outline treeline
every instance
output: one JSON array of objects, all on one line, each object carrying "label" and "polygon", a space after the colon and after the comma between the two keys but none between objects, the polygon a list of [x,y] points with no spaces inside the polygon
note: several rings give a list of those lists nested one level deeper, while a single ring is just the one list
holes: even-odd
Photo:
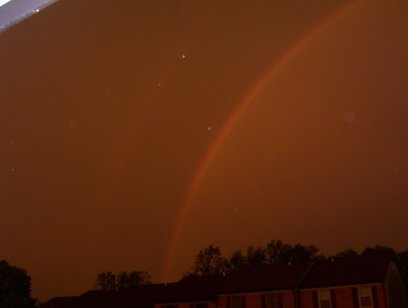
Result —
[{"label": "treeline", "polygon": [[264,247],[259,247],[251,246],[247,247],[246,251],[239,250],[235,251],[228,257],[223,256],[219,247],[210,245],[206,248],[199,251],[190,272],[184,275],[196,275],[201,276],[219,274],[223,274],[227,272],[232,271],[245,266],[255,266],[271,264],[290,264],[298,261],[311,260],[324,257],[319,254],[319,249],[313,245],[307,246],[299,244],[290,245],[279,240],[270,242]]},{"label": "treeline", "polygon": [[149,273],[145,271],[139,271],[135,270],[130,272],[124,271],[120,272],[116,274],[110,271],[99,273],[96,278],[95,284],[96,288],[107,291],[115,291],[140,285],[143,285],[151,283],[151,278]]},{"label": "treeline", "polygon": [[378,254],[387,254],[392,258],[396,265],[408,291],[408,250],[400,252],[396,252],[393,248],[379,245],[365,248],[360,254],[352,249],[346,249],[330,256],[324,256],[316,246],[310,245],[306,246],[301,244],[288,244],[278,240],[272,240],[263,247],[248,246],[245,251],[237,250],[227,257],[223,255],[220,247],[211,245],[199,251],[189,272],[185,273],[184,276],[203,276],[220,274],[224,274],[238,269],[243,267],[258,266],[272,264],[291,264],[301,261],[324,259],[337,259]]},{"label": "treeline", "polygon": [[[352,249],[345,249],[333,255],[326,256],[320,252],[319,248],[313,245],[291,244],[285,243],[280,240],[272,240],[263,247],[249,246],[244,250],[237,250],[228,256],[223,255],[220,247],[211,245],[199,251],[189,271],[183,274],[184,277],[189,276],[198,276],[221,275],[231,272],[243,267],[247,267],[277,264],[293,264],[297,262],[312,260],[337,259],[378,254],[386,254],[390,256],[396,264],[398,268],[405,285],[408,291],[408,250],[398,253],[392,248],[378,245],[373,247],[368,247],[359,253]],[[117,274],[110,272],[104,272],[97,275],[95,286],[99,289],[109,291],[113,291],[130,287],[151,283],[149,274],[144,271],[134,271],[130,272],[121,272]]]}]

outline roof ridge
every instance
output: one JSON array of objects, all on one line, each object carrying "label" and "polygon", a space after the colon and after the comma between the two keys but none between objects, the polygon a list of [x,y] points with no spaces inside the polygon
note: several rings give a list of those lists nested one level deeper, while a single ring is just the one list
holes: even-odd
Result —
[{"label": "roof ridge", "polygon": [[304,281],[310,273],[316,264],[317,264],[318,260],[313,260],[313,261],[309,266],[304,273],[299,279],[295,286],[295,289],[299,289],[303,283]]}]

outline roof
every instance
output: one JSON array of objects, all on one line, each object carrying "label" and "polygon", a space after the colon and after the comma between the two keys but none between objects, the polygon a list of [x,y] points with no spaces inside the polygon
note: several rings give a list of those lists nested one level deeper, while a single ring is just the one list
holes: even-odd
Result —
[{"label": "roof", "polygon": [[67,307],[83,308],[94,307],[104,308],[105,307],[112,307],[111,305],[116,292],[110,292],[99,290],[92,290],[86,292],[79,296],[72,298]]},{"label": "roof", "polygon": [[384,282],[386,278],[387,273],[391,260],[390,255],[374,255],[370,256],[361,256],[338,259],[326,260],[317,261],[310,272],[301,284],[301,288],[310,288],[335,286],[359,284]]},{"label": "roof", "polygon": [[42,308],[66,308],[70,307],[70,305],[74,297],[71,297],[68,296],[64,297],[55,297],[42,304],[41,305]]},{"label": "roof", "polygon": [[120,290],[115,293],[115,297],[113,299],[114,305],[111,307],[122,307],[145,308],[151,308],[158,299],[162,298],[166,288],[166,284],[151,284],[147,285],[142,285],[125,289]]},{"label": "roof", "polygon": [[290,289],[295,288],[301,279],[314,262],[310,261],[308,262],[301,262],[290,265],[268,265],[256,267],[249,267],[240,269],[226,277],[226,281],[222,289],[219,293],[221,294],[225,294],[268,291],[282,289]]},{"label": "roof", "polygon": [[198,276],[186,277],[182,279],[177,283],[170,284],[166,285],[165,290],[160,299],[155,303],[166,303],[187,302],[191,302],[210,301],[215,300],[217,294],[224,283],[225,277],[218,275],[214,276]]}]

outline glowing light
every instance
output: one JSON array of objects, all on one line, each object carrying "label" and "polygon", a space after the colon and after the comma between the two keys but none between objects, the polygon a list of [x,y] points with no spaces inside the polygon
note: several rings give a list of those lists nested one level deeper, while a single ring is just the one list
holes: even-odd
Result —
[{"label": "glowing light", "polygon": [[74,120],[70,120],[68,124],[68,127],[71,129],[73,129],[77,128],[77,122]]},{"label": "glowing light", "polygon": [[44,9],[47,6],[51,4],[57,0],[30,0],[18,1],[4,0],[0,0],[0,8],[1,12],[0,25],[0,32],[7,28],[15,24],[20,22],[29,17],[38,13]]},{"label": "glowing light", "polygon": [[351,123],[352,121],[353,123],[356,117],[355,113],[353,112],[348,112],[346,113],[345,113],[344,117],[345,121]]},{"label": "glowing light", "polygon": [[0,0],[0,7],[7,3],[11,1],[12,0]]}]

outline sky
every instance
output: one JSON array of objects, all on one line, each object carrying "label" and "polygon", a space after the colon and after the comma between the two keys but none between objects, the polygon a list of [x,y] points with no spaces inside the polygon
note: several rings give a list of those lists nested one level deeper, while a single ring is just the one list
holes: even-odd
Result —
[{"label": "sky", "polygon": [[249,245],[262,246],[272,239],[317,246],[327,255],[349,248],[359,251],[368,246],[380,244],[402,251],[408,249],[406,218],[408,214],[408,138],[408,40],[408,2],[403,0],[273,1],[166,1],[100,0],[96,6],[93,1],[59,0],[30,17],[0,33],[0,258],[27,270],[32,278],[33,295],[42,300],[61,295],[77,295],[92,288],[97,273],[104,271],[147,270],[155,282],[175,281],[191,268],[196,252],[210,244],[220,246],[225,255]]}]

